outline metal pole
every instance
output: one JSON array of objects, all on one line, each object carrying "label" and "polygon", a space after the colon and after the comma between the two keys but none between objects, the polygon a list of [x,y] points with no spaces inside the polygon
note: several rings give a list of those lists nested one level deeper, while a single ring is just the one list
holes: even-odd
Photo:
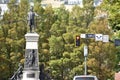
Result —
[{"label": "metal pole", "polygon": [[85,63],[84,62],[85,66],[85,70],[84,74],[87,75],[87,62],[88,50],[88,46],[86,44],[84,47],[84,51]]},{"label": "metal pole", "polygon": [[85,57],[85,73],[83,74],[87,75],[87,57]]}]

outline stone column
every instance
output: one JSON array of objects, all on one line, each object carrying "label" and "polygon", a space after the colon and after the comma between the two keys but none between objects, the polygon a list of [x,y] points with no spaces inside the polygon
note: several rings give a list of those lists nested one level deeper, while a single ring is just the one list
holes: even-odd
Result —
[{"label": "stone column", "polygon": [[26,45],[25,58],[24,66],[23,75],[23,79],[21,80],[39,80],[39,66],[38,62],[39,64],[38,50],[38,43],[39,35],[36,33],[27,33],[25,36],[26,41]]}]

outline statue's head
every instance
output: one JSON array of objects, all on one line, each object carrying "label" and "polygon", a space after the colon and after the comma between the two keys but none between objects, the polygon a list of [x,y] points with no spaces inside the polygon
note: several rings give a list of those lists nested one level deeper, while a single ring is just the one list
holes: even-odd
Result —
[{"label": "statue's head", "polygon": [[33,6],[31,6],[30,9],[30,11],[33,11]]}]

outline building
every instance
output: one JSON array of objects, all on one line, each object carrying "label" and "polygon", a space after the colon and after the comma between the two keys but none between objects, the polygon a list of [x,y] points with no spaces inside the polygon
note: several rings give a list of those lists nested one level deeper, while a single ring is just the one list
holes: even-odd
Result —
[{"label": "building", "polygon": [[92,5],[96,6],[99,6],[103,1],[104,0],[94,0],[94,4]]},{"label": "building", "polygon": [[72,5],[84,5],[82,4],[83,0],[65,0],[65,4]]},{"label": "building", "polygon": [[116,73],[115,74],[115,79],[113,80],[120,80],[120,72]]},{"label": "building", "polygon": [[83,0],[42,0],[41,5],[42,3],[43,8],[44,7],[50,4],[51,4],[53,8],[57,8],[61,6],[61,4],[64,4],[66,8],[66,9],[71,10],[73,6],[73,5],[77,5],[81,7],[83,7],[83,2],[82,4]]},{"label": "building", "polygon": [[[60,7],[61,4],[64,4],[67,10],[68,9],[70,11],[72,9],[73,5],[77,5],[81,7],[85,6],[83,4],[83,0],[42,0],[41,5],[44,7],[50,4],[51,4],[53,8],[57,8]],[[0,6],[2,11],[1,12],[0,16],[2,16],[8,9],[7,4],[8,2],[9,4],[10,0],[0,0]],[[99,6],[102,2],[102,0],[94,0],[94,4],[92,5],[96,6]],[[33,1],[35,0],[29,0],[30,4],[30,5],[34,6],[34,5]],[[19,3],[20,1],[21,0],[16,0],[16,3]]]},{"label": "building", "polygon": [[[7,4],[11,1],[9,0],[0,0],[0,6],[1,12],[0,17],[2,17],[2,16],[8,9]],[[33,0],[29,0],[30,4],[33,5]],[[20,3],[20,0],[16,0],[16,3]]]},{"label": "building", "polygon": [[[84,7],[83,2],[83,0],[42,0],[41,4],[42,4],[43,7],[48,6],[46,5],[51,4],[53,8],[61,7],[59,6],[62,4],[64,4],[67,10],[68,9],[70,12],[72,8],[74,5],[77,5],[81,7]],[[103,0],[94,0],[94,2],[93,6],[95,6],[95,7],[100,5],[101,4]]]},{"label": "building", "polygon": [[0,2],[1,14],[0,15],[1,15],[5,14],[3,13],[8,10],[7,3],[9,3],[9,0],[0,0]]}]

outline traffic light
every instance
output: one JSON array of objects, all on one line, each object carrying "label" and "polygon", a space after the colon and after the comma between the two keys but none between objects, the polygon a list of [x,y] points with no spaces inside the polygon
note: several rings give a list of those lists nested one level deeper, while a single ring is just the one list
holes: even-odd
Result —
[{"label": "traffic light", "polygon": [[76,37],[76,46],[80,46],[80,36],[78,34]]}]

